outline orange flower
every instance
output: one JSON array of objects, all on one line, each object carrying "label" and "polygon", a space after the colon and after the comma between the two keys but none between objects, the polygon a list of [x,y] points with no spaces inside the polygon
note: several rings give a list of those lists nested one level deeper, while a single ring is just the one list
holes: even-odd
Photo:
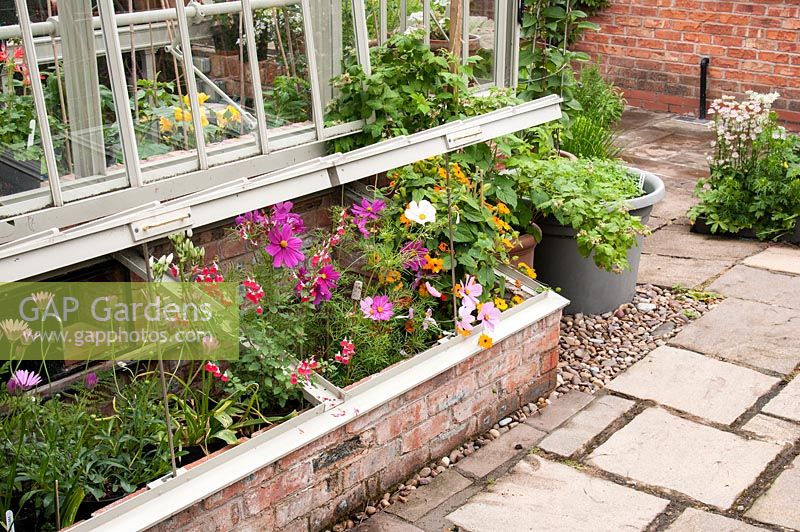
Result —
[{"label": "orange flower", "polygon": [[498,202],[497,206],[497,210],[499,214],[504,215],[510,214],[510,210],[509,209],[504,203],[500,202]]},{"label": "orange flower", "polygon": [[401,276],[400,272],[395,270],[390,270],[387,274],[385,279],[387,284],[392,283],[399,281]]},{"label": "orange flower", "polygon": [[440,242],[438,246],[438,249],[442,252],[447,252],[449,248],[446,242]]},{"label": "orange flower", "polygon": [[499,229],[504,232],[510,230],[510,225],[506,222],[502,220],[498,217],[497,216],[493,216],[493,220],[498,229]]},{"label": "orange flower", "polygon": [[432,258],[426,254],[425,257],[425,264],[423,265],[423,269],[429,270],[433,273],[438,273],[442,270],[443,266],[443,259],[437,258]]},{"label": "orange flower", "polygon": [[418,289],[418,292],[420,296],[424,297],[428,295],[429,295],[427,290],[423,283],[421,284]]},{"label": "orange flower", "polygon": [[478,343],[482,348],[487,349],[493,346],[493,342],[492,338],[485,334],[481,334],[478,339]]},{"label": "orange flower", "polygon": [[454,292],[455,296],[460,298],[463,297],[462,290],[462,285],[458,282],[454,287]]},{"label": "orange flower", "polygon": [[414,323],[410,320],[409,320],[405,322],[404,327],[404,328],[407,333],[413,333],[415,329]]},{"label": "orange flower", "polygon": [[457,327],[457,333],[462,336],[466,337],[470,335],[470,331],[468,331],[460,327]]},{"label": "orange flower", "polygon": [[404,211],[400,216],[400,222],[407,226],[409,226],[411,225],[411,221],[406,217]]}]

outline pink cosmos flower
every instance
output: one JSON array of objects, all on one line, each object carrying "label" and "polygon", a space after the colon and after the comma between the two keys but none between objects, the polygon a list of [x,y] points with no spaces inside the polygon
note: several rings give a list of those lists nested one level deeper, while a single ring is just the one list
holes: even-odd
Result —
[{"label": "pink cosmos flower", "polygon": [[360,205],[353,205],[352,210],[353,216],[366,219],[378,220],[378,214],[384,209],[386,204],[383,200],[377,199],[373,201],[370,201],[365,198],[362,200]]},{"label": "pink cosmos flower", "polygon": [[425,314],[425,318],[423,319],[422,326],[423,330],[428,330],[428,328],[432,326],[435,327],[438,325],[436,321],[432,316],[432,309],[428,307]]},{"label": "pink cosmos flower", "polygon": [[460,319],[456,321],[456,328],[467,332],[473,330],[474,328],[473,324],[474,320],[474,316],[471,314],[474,308],[462,304],[458,310],[458,315]]},{"label": "pink cosmos flower", "polygon": [[290,212],[293,207],[293,203],[289,201],[275,204],[272,208],[272,222],[275,226],[290,225],[294,233],[301,233],[305,231],[304,223],[300,215]]},{"label": "pink cosmos flower", "polygon": [[25,370],[18,370],[13,373],[11,379],[7,382],[7,386],[9,394],[15,394],[23,392],[36,386],[42,382],[41,378],[36,372]]},{"label": "pink cosmos flower", "polygon": [[425,264],[425,256],[430,251],[419,241],[410,241],[403,246],[400,251],[404,258],[408,256],[408,260],[403,264],[403,268],[416,272]]},{"label": "pink cosmos flower", "polygon": [[314,281],[311,292],[314,297],[313,304],[318,305],[323,301],[329,301],[332,296],[331,291],[336,288],[336,282],[340,277],[340,273],[335,270],[332,266],[328,264],[322,267]]},{"label": "pink cosmos flower", "polygon": [[369,219],[365,218],[354,218],[354,222],[357,228],[362,235],[365,239],[370,237],[370,233],[366,225]]},{"label": "pink cosmos flower", "polygon": [[463,304],[469,306],[474,309],[478,303],[478,297],[482,295],[483,287],[476,280],[474,276],[468,275],[462,289],[463,300]]},{"label": "pink cosmos flower", "polygon": [[273,257],[273,267],[277,268],[282,267],[294,268],[305,258],[304,254],[300,251],[303,243],[301,239],[293,235],[293,231],[291,225],[285,225],[281,228],[275,227],[269,231],[268,238],[270,243],[266,247],[266,252]]},{"label": "pink cosmos flower", "polygon": [[481,307],[478,313],[478,317],[488,332],[493,332],[496,325],[499,323],[501,314],[500,310],[496,308],[493,302],[486,302]]},{"label": "pink cosmos flower", "polygon": [[360,307],[365,317],[373,320],[374,321],[388,321],[393,315],[393,305],[387,295],[378,295],[373,298],[367,297],[361,300]]},{"label": "pink cosmos flower", "polygon": [[442,294],[434,287],[428,282],[426,280],[425,285],[425,287],[429,294],[435,298],[440,298]]}]

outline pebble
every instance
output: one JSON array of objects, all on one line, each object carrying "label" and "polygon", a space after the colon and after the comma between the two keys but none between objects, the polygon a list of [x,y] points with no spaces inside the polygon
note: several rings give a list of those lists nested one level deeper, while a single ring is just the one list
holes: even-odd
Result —
[{"label": "pebble", "polygon": [[[561,351],[557,372],[557,382],[556,393],[562,394],[574,389],[594,394],[614,377],[657,347],[666,344],[668,340],[682,330],[687,322],[684,312],[690,310],[699,317],[715,305],[684,298],[670,290],[647,285],[639,285],[632,303],[622,305],[613,312],[600,315],[563,315],[560,343]],[[528,403],[530,413],[536,412],[537,404]],[[538,406],[549,404],[549,399],[538,400]]]},{"label": "pebble", "polygon": [[508,425],[513,421],[511,417],[506,417],[499,421],[499,427],[504,427]]},{"label": "pebble", "polygon": [[438,474],[440,474],[446,471],[447,468],[445,466],[439,465],[441,466],[437,466],[436,470]]},{"label": "pebble", "polygon": [[419,471],[419,476],[425,478],[423,477],[428,477],[430,476],[432,471],[430,467],[426,467]]},{"label": "pebble", "polygon": [[377,511],[377,509],[373,506],[367,506],[365,509],[365,513],[368,515],[372,515],[376,513]]},{"label": "pebble", "polygon": [[420,486],[424,486],[430,484],[431,482],[431,478],[429,477],[424,477],[419,480],[419,484]]},{"label": "pebble", "polygon": [[450,465],[451,461],[449,457],[442,457],[439,462],[441,466],[447,467]]},{"label": "pebble", "polygon": [[492,439],[495,439],[499,437],[500,435],[500,434],[499,430],[493,428],[493,429],[490,430],[489,433]]}]

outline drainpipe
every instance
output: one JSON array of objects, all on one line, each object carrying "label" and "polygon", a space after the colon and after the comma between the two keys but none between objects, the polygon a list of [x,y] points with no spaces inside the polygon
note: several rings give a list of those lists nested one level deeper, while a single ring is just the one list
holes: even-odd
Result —
[{"label": "drainpipe", "polygon": [[707,83],[708,67],[710,60],[708,57],[703,57],[700,62],[700,84],[699,119],[706,119],[707,115],[706,111],[707,109]]}]

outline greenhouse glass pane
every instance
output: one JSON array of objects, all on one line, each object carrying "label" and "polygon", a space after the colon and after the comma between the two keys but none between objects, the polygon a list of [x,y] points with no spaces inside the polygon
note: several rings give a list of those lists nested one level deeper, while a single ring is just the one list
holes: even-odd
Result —
[{"label": "greenhouse glass pane", "polygon": [[[117,16],[133,12],[140,13],[170,9],[170,15],[145,24],[125,25],[118,21],[118,29],[128,94],[131,102],[131,115],[133,120],[138,151],[144,181],[151,181],[193,171],[199,168],[197,150],[184,66],[180,52],[179,33],[176,4],[167,0],[126,0],[114,3]],[[207,25],[198,24],[196,32],[210,31]],[[195,28],[190,20],[189,26]]]},{"label": "greenhouse glass pane", "polygon": [[244,18],[240,12],[206,15],[201,22],[189,24],[195,81],[197,86],[203,128],[210,164],[214,165],[260,154],[257,119],[255,110],[256,100],[255,90],[250,67],[244,27]]},{"label": "greenhouse glass pane", "polygon": [[[39,126],[32,91],[26,52],[21,42],[0,41],[0,220],[19,214],[53,205]],[[3,10],[3,25],[12,25],[18,22],[13,6],[8,10]]]},{"label": "greenhouse glass pane", "polygon": [[317,140],[314,124],[307,42],[301,5],[297,4],[285,7],[260,9],[254,9],[254,22],[258,64],[263,96],[263,103],[269,134],[270,151]]}]

